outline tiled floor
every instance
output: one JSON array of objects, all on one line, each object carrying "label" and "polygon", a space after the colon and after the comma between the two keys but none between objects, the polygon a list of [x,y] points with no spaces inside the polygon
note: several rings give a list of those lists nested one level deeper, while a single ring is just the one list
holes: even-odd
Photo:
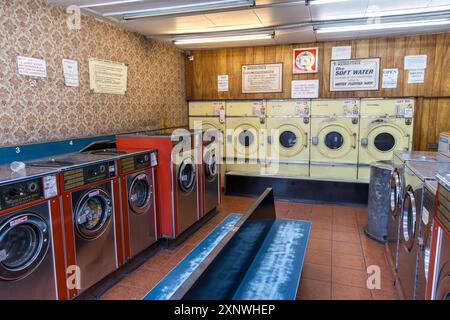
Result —
[{"label": "tiled floor", "polygon": [[[395,290],[392,286],[392,279],[384,257],[384,246],[366,237],[363,232],[367,219],[367,209],[324,205],[315,205],[283,201],[276,201],[277,217],[282,218],[312,220],[312,230],[304,265],[298,298],[303,300],[316,299],[328,300],[333,299],[398,299]],[[140,299],[217,225],[225,217],[231,212],[245,212],[255,199],[238,197],[225,197],[218,214],[188,239],[173,250],[162,250],[108,291],[101,298],[106,300],[113,299]],[[366,284],[368,276],[366,270],[369,265],[376,265],[380,267],[381,273],[381,290],[368,290]]]}]

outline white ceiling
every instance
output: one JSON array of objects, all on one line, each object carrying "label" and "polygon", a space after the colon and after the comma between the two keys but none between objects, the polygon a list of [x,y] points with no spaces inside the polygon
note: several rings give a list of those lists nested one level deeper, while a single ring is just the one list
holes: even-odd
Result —
[{"label": "white ceiling", "polygon": [[[404,10],[419,9],[424,11],[436,8],[450,14],[450,0],[350,0],[333,3],[317,5],[305,5],[304,1],[284,0],[256,0],[256,7],[219,12],[192,13],[174,16],[163,16],[124,21],[121,14],[110,17],[104,17],[107,13],[163,7],[191,3],[200,3],[208,0],[143,0],[139,2],[95,7],[82,11],[87,14],[92,14],[149,37],[170,41],[188,34],[203,35],[207,33],[216,33],[240,30],[275,29],[275,39],[246,42],[235,42],[195,45],[187,45],[182,48],[189,49],[220,47],[230,47],[254,45],[286,44],[329,40],[343,40],[382,36],[407,35],[450,31],[450,25],[428,27],[365,31],[358,31],[343,33],[317,34],[312,27],[318,23],[326,23],[331,20],[354,19],[365,19],[372,16],[374,12],[380,12],[382,16],[402,15],[408,13]],[[120,0],[49,0],[48,2],[63,6],[76,5],[80,6],[116,2]]]}]

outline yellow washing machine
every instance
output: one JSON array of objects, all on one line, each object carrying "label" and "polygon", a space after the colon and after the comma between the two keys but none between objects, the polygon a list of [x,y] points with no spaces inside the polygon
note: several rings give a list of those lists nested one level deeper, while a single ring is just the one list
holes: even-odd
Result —
[{"label": "yellow washing machine", "polygon": [[361,99],[361,106],[360,135],[360,145],[358,167],[358,179],[362,181],[369,181],[370,177],[370,163],[383,160],[392,160],[394,150],[400,150],[407,151],[412,150],[413,122],[414,110],[414,98],[404,98],[402,99]]},{"label": "yellow washing machine", "polygon": [[265,173],[265,148],[266,134],[265,129],[266,127],[265,102],[260,100],[252,101],[227,101],[226,106],[226,129],[225,136],[226,168],[227,172],[235,172],[261,174]]},{"label": "yellow washing machine", "polygon": [[266,124],[267,128],[266,161],[266,172],[271,175],[286,176],[309,176],[310,122],[310,100],[269,100],[266,104],[266,111],[267,119]]},{"label": "yellow washing machine", "polygon": [[193,130],[198,129],[204,131],[211,129],[215,129],[220,130],[222,137],[221,149],[220,152],[224,156],[223,160],[221,164],[221,175],[222,187],[225,187],[225,174],[226,170],[225,157],[224,137],[225,129],[225,101],[191,101],[188,103],[189,117],[189,129]]},{"label": "yellow washing machine", "polygon": [[311,177],[321,178],[331,180],[357,180],[358,144],[360,103],[359,99],[321,99],[319,100],[313,100],[311,104],[311,143],[310,166],[310,173]]}]

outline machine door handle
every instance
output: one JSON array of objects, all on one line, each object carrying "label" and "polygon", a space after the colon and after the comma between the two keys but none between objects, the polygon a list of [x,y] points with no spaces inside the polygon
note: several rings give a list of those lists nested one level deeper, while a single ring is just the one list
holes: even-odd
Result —
[{"label": "machine door handle", "polygon": [[305,134],[305,140],[304,147],[307,148],[309,143],[308,138],[309,137],[307,132],[305,132],[304,136]]},{"label": "machine door handle", "polygon": [[270,134],[267,138],[268,143],[271,144],[272,144],[273,140],[272,136]]},{"label": "machine door handle", "polygon": [[357,134],[355,133],[353,133],[353,144],[352,148],[355,149],[357,148]]},{"label": "machine door handle", "polygon": [[319,143],[319,138],[317,137],[312,137],[312,144],[314,145],[318,145]]},{"label": "machine door handle", "polygon": [[408,143],[406,148],[405,146],[405,151],[409,151],[409,148],[411,136],[408,134],[407,133],[406,138],[408,139]]},{"label": "machine door handle", "polygon": [[232,141],[232,135],[227,135],[227,140],[230,144]]}]

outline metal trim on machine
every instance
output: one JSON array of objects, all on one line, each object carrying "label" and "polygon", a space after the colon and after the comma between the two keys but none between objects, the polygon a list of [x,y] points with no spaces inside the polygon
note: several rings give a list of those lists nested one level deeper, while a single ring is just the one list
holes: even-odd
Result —
[{"label": "metal trim on machine", "polygon": [[[144,213],[151,207],[151,203],[150,203],[153,193],[153,191],[148,180],[147,174],[143,173],[141,174],[136,176],[130,184],[128,194],[128,204],[132,212],[139,215]],[[146,196],[145,200],[142,205],[138,205],[135,200],[136,199],[132,199],[132,192],[134,187],[141,182],[142,182],[146,184]]]}]

